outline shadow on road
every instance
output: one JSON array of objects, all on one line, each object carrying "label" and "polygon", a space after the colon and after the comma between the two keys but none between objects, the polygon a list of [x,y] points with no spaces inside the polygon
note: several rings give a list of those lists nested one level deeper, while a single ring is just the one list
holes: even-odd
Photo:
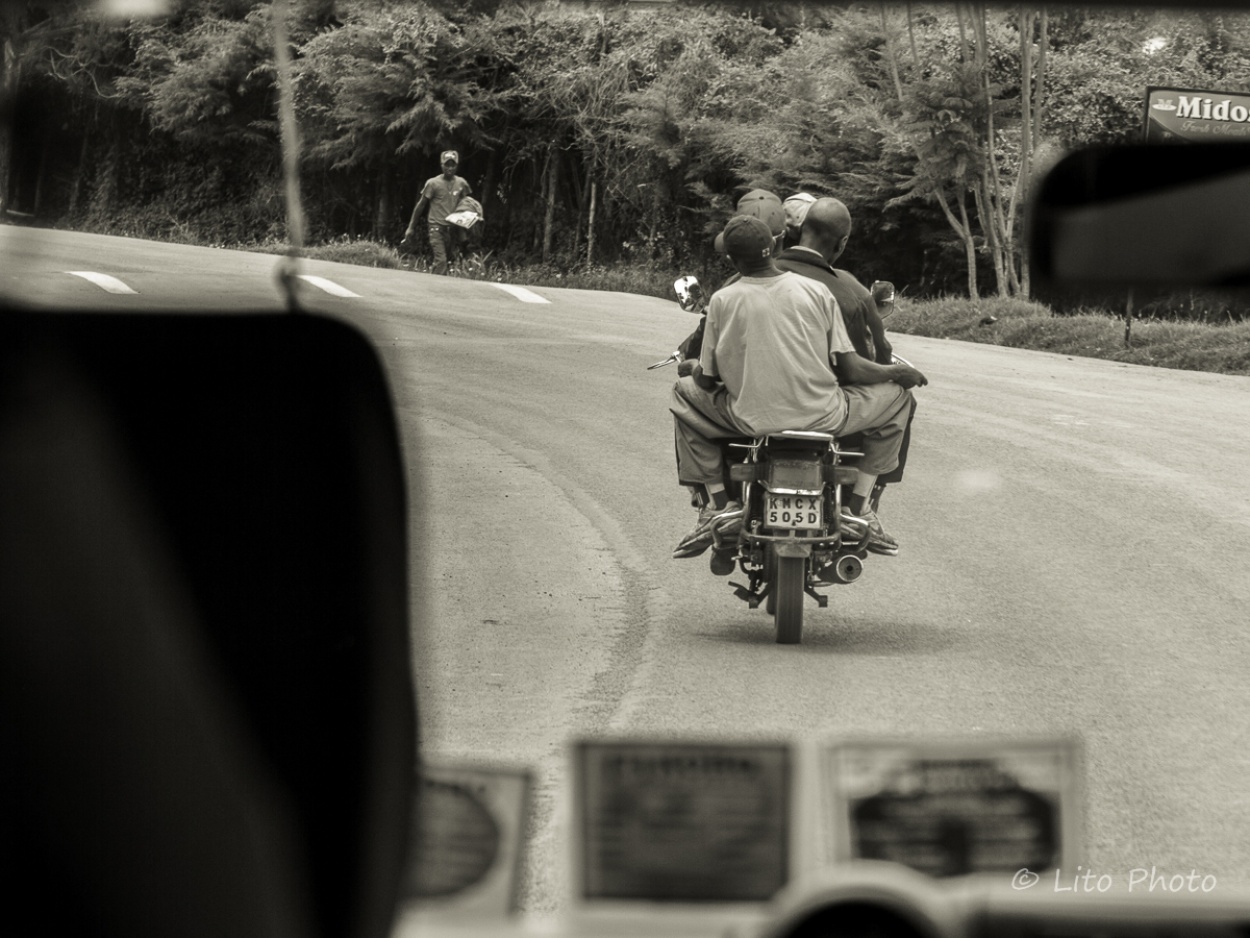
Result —
[{"label": "shadow on road", "polygon": [[[839,621],[831,617],[822,619],[818,614],[806,616],[801,646],[775,646],[782,652],[809,650],[854,655],[888,655],[893,656],[941,653],[963,645],[968,635],[965,630],[923,621],[902,621],[883,617],[850,621]],[[694,638],[715,643],[766,646],[776,644],[771,618],[761,615],[705,627],[693,634]]]}]

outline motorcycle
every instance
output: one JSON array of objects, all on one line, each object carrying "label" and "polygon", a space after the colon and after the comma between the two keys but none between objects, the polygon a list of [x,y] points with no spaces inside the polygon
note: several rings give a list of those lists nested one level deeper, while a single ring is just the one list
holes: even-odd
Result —
[{"label": "motorcycle", "polygon": [[[746,584],[730,582],[736,595],[754,609],[762,605],[773,618],[777,644],[801,643],[806,596],[814,599],[820,608],[827,608],[828,597],[818,590],[855,582],[861,576],[868,553],[869,521],[843,511],[843,503],[857,477],[853,461],[863,454],[841,447],[833,434],[808,431],[783,431],[755,438],[729,438],[722,443],[727,469],[727,491],[740,497],[741,508],[719,515],[712,523],[713,556],[732,557],[733,564],[746,578]],[[697,312],[703,298],[695,277],[682,277],[674,285],[683,309]],[[870,288],[884,317],[893,310],[894,286],[879,280]],[[680,350],[648,367],[649,371],[684,360]]]}]

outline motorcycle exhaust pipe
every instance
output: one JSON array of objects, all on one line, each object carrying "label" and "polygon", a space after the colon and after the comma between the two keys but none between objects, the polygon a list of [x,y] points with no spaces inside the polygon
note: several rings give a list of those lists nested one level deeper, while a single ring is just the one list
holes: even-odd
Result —
[{"label": "motorcycle exhaust pipe", "polygon": [[863,573],[863,564],[858,556],[851,554],[846,554],[838,557],[822,571],[828,579],[841,584],[848,584],[854,582]]}]

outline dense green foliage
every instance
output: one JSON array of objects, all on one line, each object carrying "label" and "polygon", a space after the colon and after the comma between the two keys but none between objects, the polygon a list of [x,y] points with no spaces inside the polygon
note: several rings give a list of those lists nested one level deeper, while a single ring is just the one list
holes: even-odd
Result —
[{"label": "dense green foliage", "polygon": [[[361,237],[397,242],[425,179],[437,173],[438,151],[454,147],[486,211],[486,247],[500,263],[540,262],[567,270],[622,261],[702,271],[715,264],[709,243],[741,191],[753,186],[836,195],[851,207],[857,225],[844,263],[866,279],[889,278],[913,296],[953,294],[1030,295],[1020,228],[1029,185],[1065,150],[1081,143],[1133,139],[1140,133],[1145,87],[1153,85],[1250,91],[1250,23],[1233,14],[997,9],[967,3],[731,6],[679,4],[663,9],[505,2],[451,3],[373,0],[290,0],[295,108],[300,130],[303,199],[312,242]],[[239,0],[183,1],[174,14],[156,22],[104,22],[62,3],[5,5],[0,16],[6,87],[18,102],[12,138],[0,140],[0,207],[34,217],[35,223],[216,244],[271,243],[285,232],[270,5]]]}]

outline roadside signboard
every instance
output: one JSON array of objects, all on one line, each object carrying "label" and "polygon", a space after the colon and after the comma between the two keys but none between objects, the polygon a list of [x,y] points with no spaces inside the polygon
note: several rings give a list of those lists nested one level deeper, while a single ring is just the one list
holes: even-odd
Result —
[{"label": "roadside signboard", "polygon": [[501,916],[515,910],[520,859],[527,820],[530,777],[526,771],[449,765],[424,765],[418,773],[418,791],[412,824],[412,850],[401,888],[401,897],[418,910],[449,914]]},{"label": "roadside signboard", "polygon": [[1033,741],[980,741],[937,743],[897,741],[846,742],[829,748],[825,755],[825,778],[832,828],[834,860],[873,859],[897,862],[936,877],[981,873],[1014,873],[1026,869],[1035,874],[1061,867],[1075,855],[1074,841],[1077,831],[1074,741],[1049,739]]},{"label": "roadside signboard", "polygon": [[1250,95],[1160,87],[1149,87],[1146,96],[1144,135],[1146,142],[1250,142]]},{"label": "roadside signboard", "polygon": [[794,771],[791,748],[784,744],[735,744],[623,741],[596,741],[578,743],[573,750],[575,827],[573,856],[575,887],[581,902],[648,900],[672,903],[749,903],[767,901],[788,882],[793,864]]}]

